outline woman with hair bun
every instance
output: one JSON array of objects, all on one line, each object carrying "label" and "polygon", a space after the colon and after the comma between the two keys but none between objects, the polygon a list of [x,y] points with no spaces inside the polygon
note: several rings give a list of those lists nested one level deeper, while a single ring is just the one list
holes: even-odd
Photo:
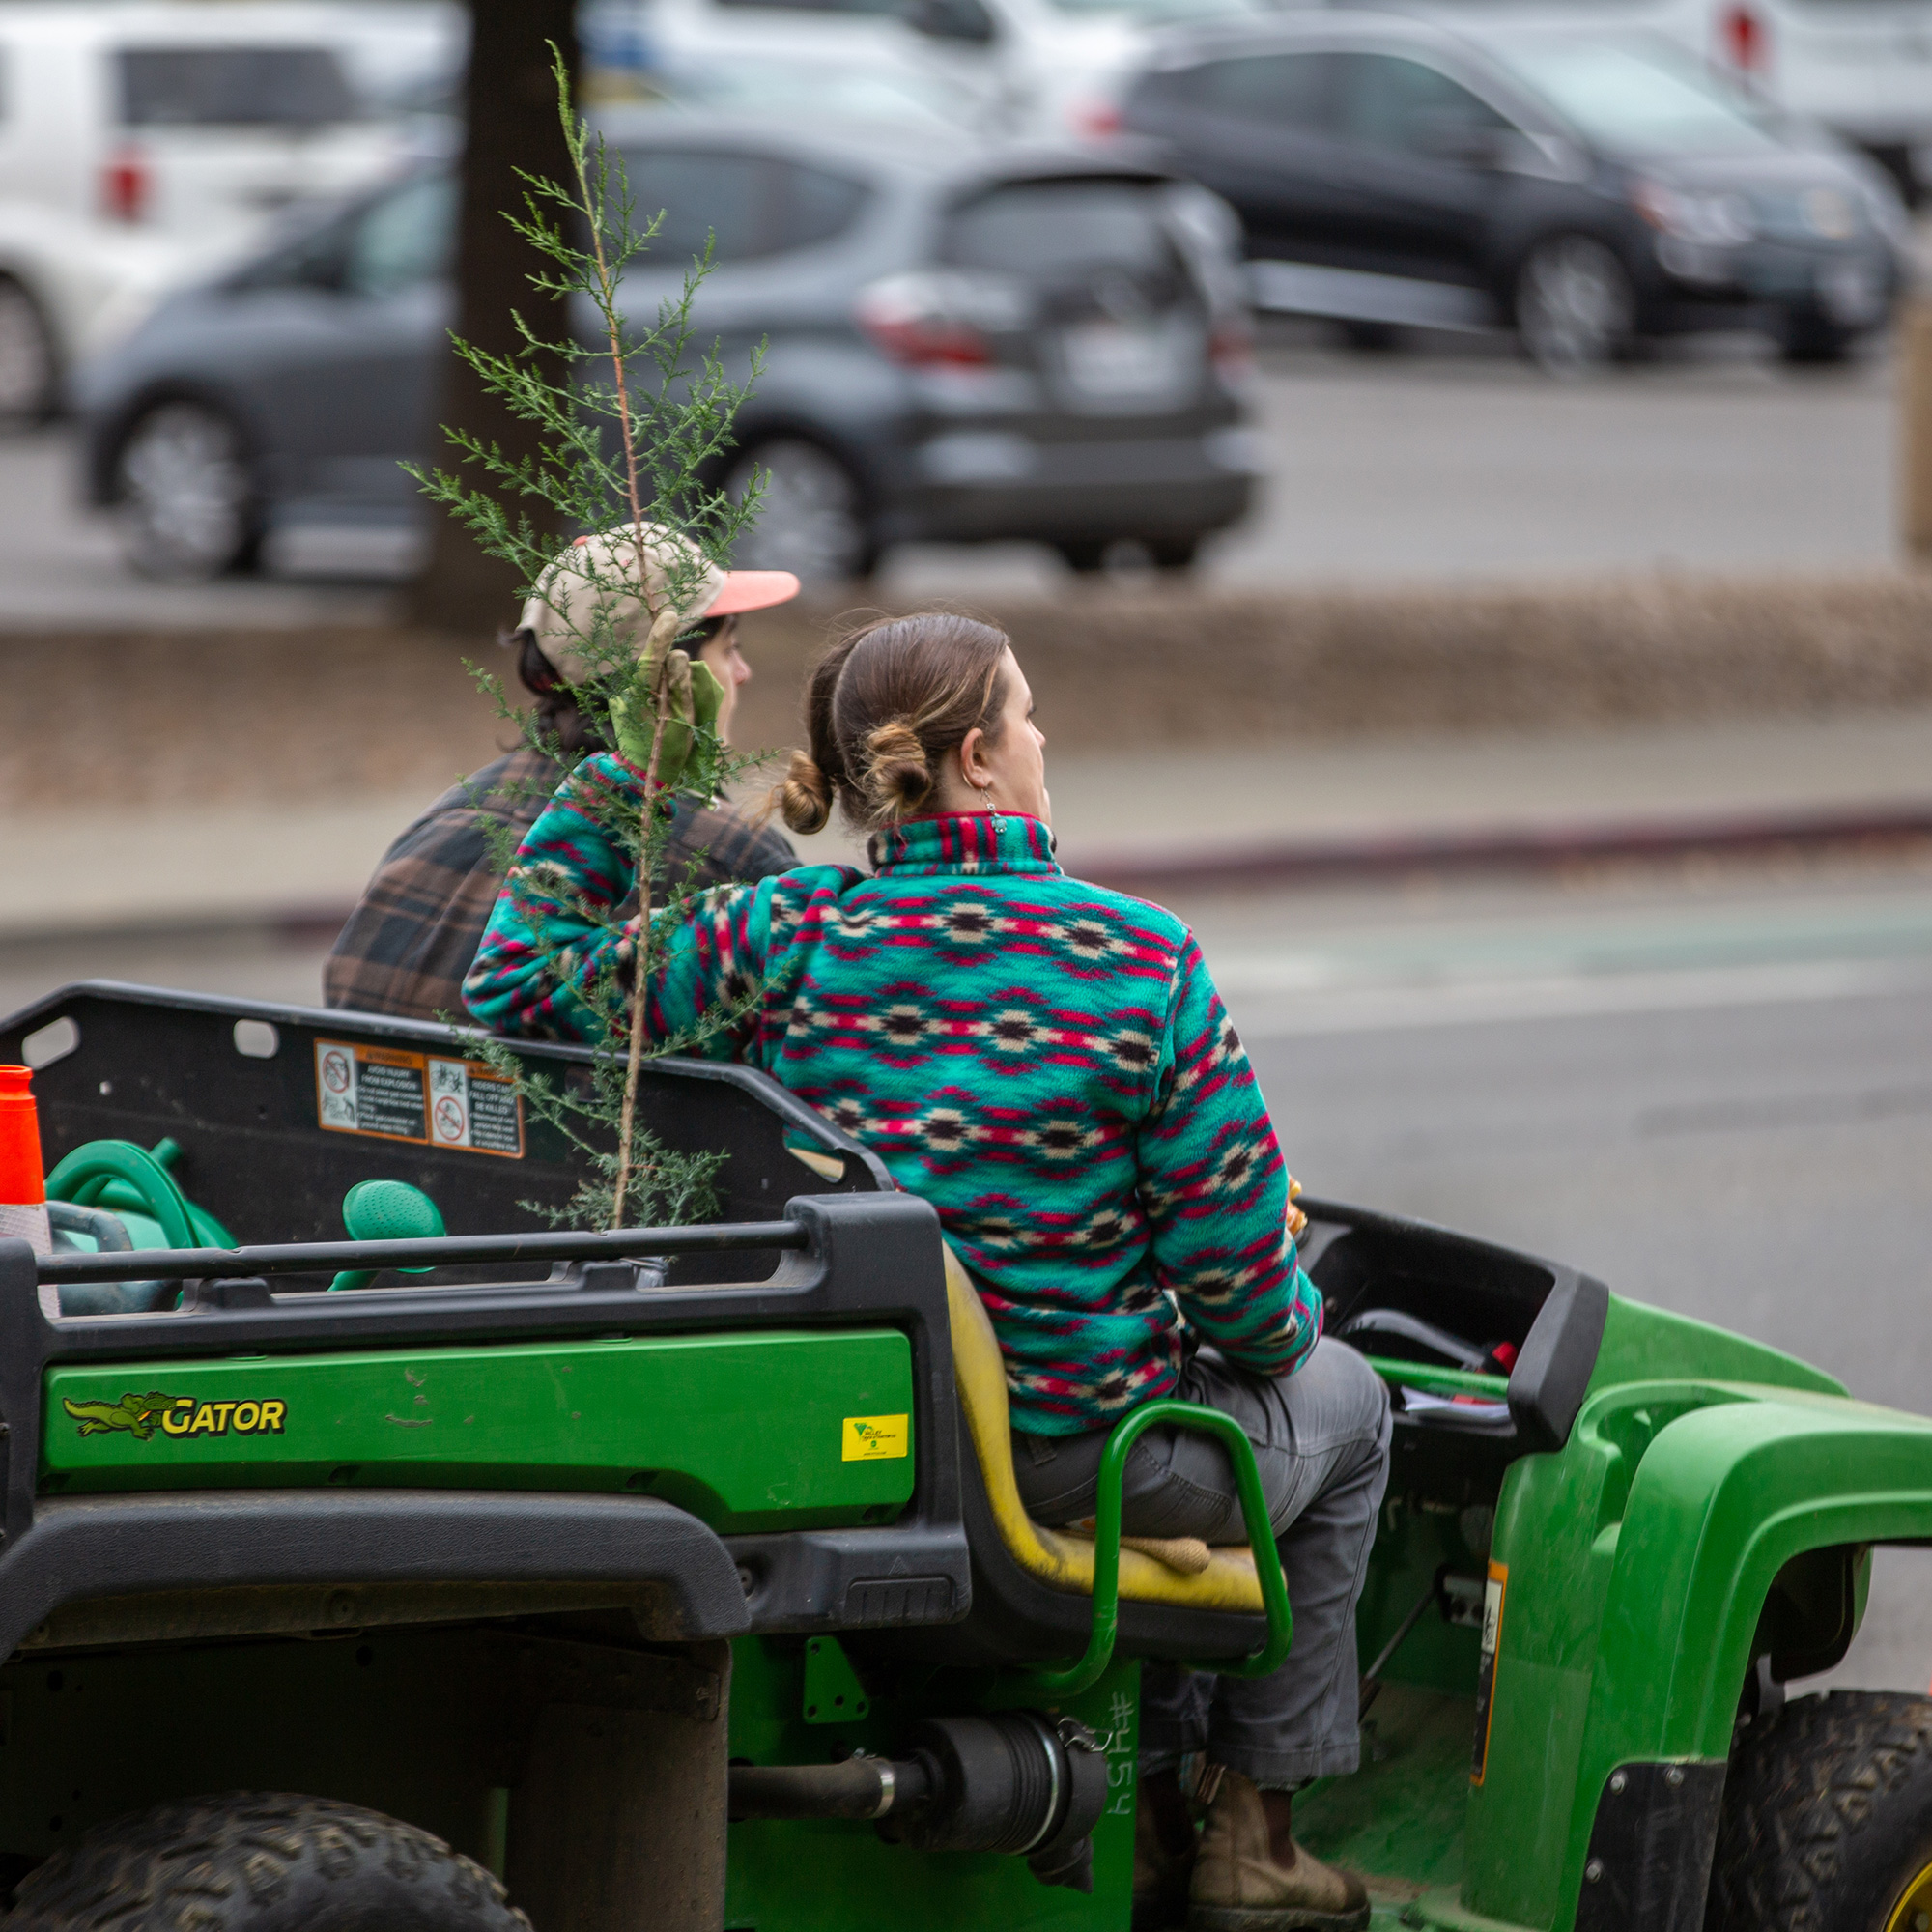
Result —
[{"label": "woman with hair bun", "polygon": [[[926,613],[873,623],[835,647],[810,679],[806,737],[775,797],[794,832],[817,832],[836,809],[869,837],[870,872],[823,864],[709,892],[657,930],[646,1010],[653,1034],[668,1037],[728,1007],[735,1016],[704,1049],[761,1067],[880,1155],[900,1186],[930,1201],[987,1308],[1007,1367],[1020,1491],[1037,1520],[1065,1525],[1093,1515],[1099,1459],[1112,1426],[1141,1403],[1171,1394],[1235,1415],[1253,1442],[1288,1575],[1295,1629],[1290,1657],[1270,1677],[1242,1681],[1151,1665],[1144,1675],[1134,1918],[1145,1928],[1191,1920],[1199,1932],[1356,1931],[1370,1922],[1365,1889],[1293,1843],[1291,1792],[1313,1779],[1354,1770],[1359,1752],[1354,1617],[1387,1473],[1389,1411],[1382,1381],[1343,1343],[1321,1339],[1321,1296],[1298,1267],[1289,1176],[1254,1075],[1187,926],[1161,908],[1068,878],[1055,862],[1042,747],[1025,676],[1002,632],[963,616]],[[629,972],[634,944],[584,912],[621,902],[630,862],[571,794],[581,783],[635,793],[642,775],[608,755],[581,765],[526,839],[464,990],[472,1014],[502,1033],[582,1040],[593,1020],[578,990]],[[1138,1536],[1244,1541],[1232,1467],[1220,1446],[1197,1435],[1151,1430],[1127,1463],[1124,1526]],[[1203,1753],[1210,1801],[1198,1845],[1177,1770],[1184,1753]]]}]

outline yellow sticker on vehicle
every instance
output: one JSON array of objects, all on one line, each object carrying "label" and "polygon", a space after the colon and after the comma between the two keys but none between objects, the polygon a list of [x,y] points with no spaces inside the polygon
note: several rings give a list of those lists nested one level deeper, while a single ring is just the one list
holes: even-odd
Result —
[{"label": "yellow sticker on vehicle", "polygon": [[845,1417],[842,1426],[842,1461],[871,1461],[905,1458],[909,1453],[909,1414]]},{"label": "yellow sticker on vehicle", "polygon": [[1470,1781],[1477,1786],[1484,1784],[1494,1707],[1495,1684],[1508,1577],[1507,1566],[1491,1559],[1488,1568],[1478,1668],[1473,1762]]},{"label": "yellow sticker on vehicle", "polygon": [[153,1438],[156,1424],[166,1436],[178,1437],[205,1434],[218,1435],[284,1433],[288,1404],[280,1399],[203,1402],[188,1396],[171,1396],[156,1390],[145,1395],[124,1394],[120,1403],[111,1405],[102,1400],[78,1402],[63,1397],[62,1408],[77,1425],[81,1437],[123,1430],[143,1442]]}]

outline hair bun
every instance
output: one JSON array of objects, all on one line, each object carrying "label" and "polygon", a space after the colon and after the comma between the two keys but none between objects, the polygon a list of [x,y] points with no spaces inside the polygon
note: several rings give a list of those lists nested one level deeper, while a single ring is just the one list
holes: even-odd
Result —
[{"label": "hair bun", "polygon": [[780,812],[788,828],[804,837],[820,832],[829,820],[832,803],[832,787],[817,763],[804,751],[793,752],[785,778],[776,791]]},{"label": "hair bun", "polygon": [[934,779],[923,744],[910,721],[895,717],[871,729],[865,740],[866,765],[863,787],[869,803],[880,815],[890,821],[915,813],[926,804],[934,788]]}]

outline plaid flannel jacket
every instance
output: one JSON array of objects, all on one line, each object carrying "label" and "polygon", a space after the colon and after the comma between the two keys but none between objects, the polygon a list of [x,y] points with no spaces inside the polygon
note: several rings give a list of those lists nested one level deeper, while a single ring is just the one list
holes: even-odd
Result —
[{"label": "plaid flannel jacket", "polygon": [[[322,968],[327,1005],[412,1018],[467,1020],[462,988],[502,885],[486,821],[494,818],[520,839],[546,808],[564,773],[555,762],[526,747],[498,759],[443,794],[394,841],[377,869]],[[706,807],[681,797],[667,854],[667,873],[679,878],[702,855],[692,883],[699,887],[772,876],[798,863],[788,839],[728,805]]]}]

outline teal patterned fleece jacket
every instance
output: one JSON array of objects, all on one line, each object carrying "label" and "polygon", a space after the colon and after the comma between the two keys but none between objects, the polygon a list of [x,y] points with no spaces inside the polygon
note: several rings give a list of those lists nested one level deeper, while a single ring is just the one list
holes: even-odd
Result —
[{"label": "teal patterned fleece jacket", "polygon": [[[1188,1327],[1249,1370],[1283,1376],[1303,1360],[1320,1333],[1322,1308],[1287,1231],[1289,1178],[1257,1082],[1187,926],[1163,909],[1065,877],[1040,821],[986,812],[916,821],[872,839],[873,876],[842,866],[805,866],[754,884],[716,887],[657,931],[647,1012],[659,1037],[757,988],[742,1019],[711,1050],[764,1069],[878,1154],[900,1186],[930,1201],[980,1290],[1004,1352],[1015,1427],[1054,1435],[1098,1427],[1176,1385]],[[478,1020],[504,1034],[582,1041],[596,1023],[580,996],[611,962],[624,975],[634,944],[588,920],[582,908],[621,902],[628,863],[594,817],[575,807],[585,786],[638,794],[636,769],[605,754],[584,762],[530,830],[464,987]],[[548,953],[534,943],[526,916],[540,923]]]}]

